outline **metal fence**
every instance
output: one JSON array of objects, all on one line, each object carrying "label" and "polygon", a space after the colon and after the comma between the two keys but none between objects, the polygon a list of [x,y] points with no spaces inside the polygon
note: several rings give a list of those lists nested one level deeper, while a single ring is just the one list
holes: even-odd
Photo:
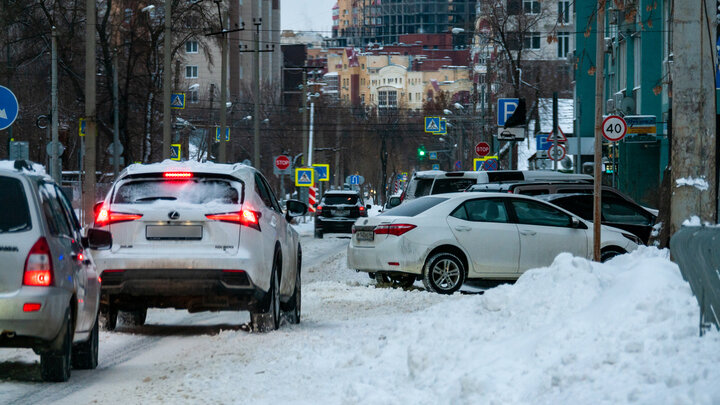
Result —
[{"label": "metal fence", "polygon": [[670,245],[672,258],[679,266],[684,278],[688,281],[700,307],[700,331],[701,335],[714,324],[716,329],[720,329],[720,227],[684,227],[672,236]]}]

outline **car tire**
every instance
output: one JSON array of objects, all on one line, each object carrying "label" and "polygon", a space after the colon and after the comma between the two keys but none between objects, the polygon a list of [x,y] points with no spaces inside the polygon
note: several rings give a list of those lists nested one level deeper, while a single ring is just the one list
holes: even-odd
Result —
[{"label": "car tire", "polygon": [[92,330],[91,331],[90,336],[86,342],[81,342],[73,347],[72,362],[74,369],[95,369],[98,364],[99,329],[99,315],[96,315],[96,319]]},{"label": "car tire", "polygon": [[278,269],[281,267],[281,258],[279,252],[276,251],[271,274],[271,281],[269,290],[254,312],[251,313],[251,322],[253,330],[260,332],[267,332],[278,329],[280,317],[280,303],[279,290],[280,282]]},{"label": "car tire", "polygon": [[41,354],[41,376],[44,381],[55,382],[65,382],[70,378],[72,365],[72,343],[74,331],[74,326],[71,309],[67,308],[64,321],[61,327],[59,335],[53,343],[53,347],[47,352]]},{"label": "car tire", "polygon": [[323,231],[321,230],[315,230],[314,234],[314,238],[322,239],[323,237]]},{"label": "car tire", "polygon": [[441,294],[452,294],[460,289],[464,282],[465,278],[465,269],[462,261],[456,255],[449,253],[437,253],[428,259],[423,272],[423,284],[428,291],[435,292]]},{"label": "car tire", "polygon": [[619,249],[615,248],[611,248],[605,250],[601,252],[601,262],[604,263],[617,256],[620,255],[624,254],[625,252]]},{"label": "car tire", "polygon": [[143,326],[145,323],[147,315],[147,308],[139,310],[124,312],[123,321],[127,324],[131,326]]},{"label": "car tire", "polygon": [[111,307],[106,311],[101,312],[102,317],[103,321],[104,330],[110,331],[114,331],[117,326],[118,314],[118,310]]},{"label": "car tire", "polygon": [[376,272],[374,277],[376,281],[376,283],[382,285],[391,284],[392,282],[391,278],[390,277],[387,273],[380,272]]},{"label": "car tire", "polygon": [[394,286],[396,286],[400,288],[408,288],[412,286],[416,280],[416,277],[411,275],[394,275],[390,277],[392,281]]},{"label": "car tire", "polygon": [[298,263],[296,273],[296,278],[294,290],[289,302],[285,305],[286,311],[290,313],[290,323],[295,324],[299,324],[301,320],[301,301],[302,297],[301,290],[301,268],[300,257],[298,257]]}]

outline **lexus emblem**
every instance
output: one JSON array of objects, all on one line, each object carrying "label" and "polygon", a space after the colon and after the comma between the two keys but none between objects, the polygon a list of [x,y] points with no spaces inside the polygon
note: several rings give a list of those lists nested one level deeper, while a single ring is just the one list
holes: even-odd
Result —
[{"label": "lexus emblem", "polygon": [[168,213],[168,217],[173,220],[179,219],[180,215],[177,211],[170,211],[172,212]]}]

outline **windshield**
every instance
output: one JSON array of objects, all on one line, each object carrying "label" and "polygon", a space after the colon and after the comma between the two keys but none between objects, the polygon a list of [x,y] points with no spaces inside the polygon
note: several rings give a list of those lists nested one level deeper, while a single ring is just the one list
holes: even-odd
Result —
[{"label": "windshield", "polygon": [[416,198],[428,195],[430,194],[430,190],[434,179],[428,179],[422,178],[415,181],[416,182],[411,182],[408,188],[408,193],[407,193],[410,198]]},{"label": "windshield", "polygon": [[350,194],[326,194],[323,199],[323,203],[329,205],[355,205],[358,200],[358,196]]},{"label": "windshield", "polygon": [[23,188],[22,184],[18,179],[7,177],[0,177],[0,233],[18,232],[27,230],[31,228],[31,221],[26,197]]},{"label": "windshield", "polygon": [[160,180],[141,180],[128,182],[121,185],[115,194],[113,204],[136,204],[151,203],[155,201],[174,201],[195,204],[215,203],[220,204],[239,204],[239,191],[240,185],[234,186],[229,181],[215,180],[191,179],[193,180],[170,181]]},{"label": "windshield", "polygon": [[437,197],[425,197],[405,202],[395,208],[388,210],[378,216],[398,216],[413,217],[443,202],[447,200],[447,198]]}]

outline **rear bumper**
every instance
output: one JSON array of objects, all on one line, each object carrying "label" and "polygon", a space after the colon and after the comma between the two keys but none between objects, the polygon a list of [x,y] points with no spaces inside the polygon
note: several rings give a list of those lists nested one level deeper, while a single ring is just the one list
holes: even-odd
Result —
[{"label": "rear bumper", "polygon": [[408,245],[407,241],[400,237],[393,237],[385,239],[381,244],[372,247],[360,246],[356,245],[354,240],[348,245],[347,254],[347,262],[349,268],[367,272],[375,272],[379,271],[390,272],[397,272],[418,275],[422,274],[427,248],[426,246],[416,246],[412,247]]},{"label": "rear bumper", "polygon": [[102,303],[104,307],[111,306],[115,308],[131,310],[151,307],[187,309],[191,311],[230,309],[247,309],[263,297],[265,292],[255,285],[247,272],[241,271],[227,271],[212,269],[128,269],[120,271],[106,271],[101,274],[102,282]]},{"label": "rear bumper", "polygon": [[349,233],[352,231],[352,227],[358,218],[347,218],[341,217],[335,218],[315,217],[315,229],[325,232],[342,232]]},{"label": "rear bumper", "polygon": [[[0,294],[0,347],[40,347],[57,336],[64,320],[65,313],[71,298],[70,292],[56,287],[23,287],[15,292],[6,294]],[[24,303],[38,303],[42,305],[39,311],[29,312],[23,312]]]}]

